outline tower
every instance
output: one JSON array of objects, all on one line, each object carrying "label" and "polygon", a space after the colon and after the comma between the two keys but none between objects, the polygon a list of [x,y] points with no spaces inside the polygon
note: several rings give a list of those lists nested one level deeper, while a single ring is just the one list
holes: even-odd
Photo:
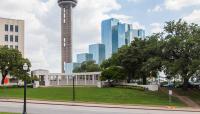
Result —
[{"label": "tower", "polygon": [[61,8],[61,59],[62,63],[60,64],[62,64],[61,69],[62,67],[62,73],[64,73],[64,67],[65,63],[71,63],[72,61],[72,16],[71,18],[72,12],[72,8],[74,8],[76,6],[77,2],[77,0],[58,0],[58,4]]}]

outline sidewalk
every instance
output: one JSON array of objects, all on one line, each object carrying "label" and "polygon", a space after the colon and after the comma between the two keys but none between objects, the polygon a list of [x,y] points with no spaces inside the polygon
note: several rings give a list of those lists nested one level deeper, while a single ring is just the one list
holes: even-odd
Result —
[{"label": "sidewalk", "polygon": [[[175,111],[192,112],[200,112],[200,109],[194,108],[185,107],[181,108],[178,108],[170,106],[144,106],[134,105],[136,106],[130,105],[117,105],[103,104],[87,103],[70,102],[59,102],[43,101],[31,100],[27,100],[27,103],[34,104],[39,104],[56,105],[73,106],[90,107],[108,108],[115,108],[128,109],[132,109],[149,110],[154,110],[171,111]],[[15,99],[0,99],[0,102],[10,102],[19,103],[23,103],[23,100]]]}]

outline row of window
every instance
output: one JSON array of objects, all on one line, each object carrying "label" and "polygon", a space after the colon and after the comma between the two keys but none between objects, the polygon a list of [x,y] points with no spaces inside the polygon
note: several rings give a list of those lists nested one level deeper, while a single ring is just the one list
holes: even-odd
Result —
[{"label": "row of window", "polygon": [[9,45],[5,45],[5,47],[13,49],[18,49],[18,48],[17,44],[16,46],[12,45],[8,46]]},{"label": "row of window", "polygon": [[19,29],[18,25],[13,26],[15,25],[10,25],[10,26],[7,24],[5,24],[5,31],[15,32],[13,31],[18,32],[19,30]]},{"label": "row of window", "polygon": [[18,36],[15,36],[15,39],[13,35],[10,35],[10,39],[9,41],[9,36],[7,35],[5,35],[5,41],[8,42],[8,41],[12,42],[16,41],[14,42],[18,42],[18,38],[19,40]]}]

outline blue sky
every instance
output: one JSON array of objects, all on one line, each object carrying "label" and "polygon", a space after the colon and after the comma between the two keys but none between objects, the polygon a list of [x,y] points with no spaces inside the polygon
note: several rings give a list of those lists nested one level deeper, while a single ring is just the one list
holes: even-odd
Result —
[{"label": "blue sky", "polygon": [[[78,0],[78,4],[73,13],[73,61],[76,61],[76,54],[88,52],[88,45],[96,43],[101,43],[101,22],[102,20],[114,17],[119,19],[123,22],[126,22],[133,25],[134,28],[145,28],[147,35],[151,35],[153,33],[162,31],[162,29],[164,22],[172,20],[176,20],[182,18],[188,22],[192,22],[200,24],[200,0]],[[61,36],[60,23],[60,9],[57,3],[57,0],[1,0],[0,9],[0,16],[6,18],[23,19],[25,22],[25,57],[31,60],[32,64],[32,69],[47,69],[53,72],[60,72],[61,62],[60,42]]]}]

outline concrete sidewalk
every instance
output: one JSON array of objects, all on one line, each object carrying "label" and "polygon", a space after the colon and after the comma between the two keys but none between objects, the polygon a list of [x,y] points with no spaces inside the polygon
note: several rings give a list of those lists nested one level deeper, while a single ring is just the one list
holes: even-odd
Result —
[{"label": "concrete sidewalk", "polygon": [[[192,112],[200,112],[200,109],[198,108],[190,108],[188,107],[178,108],[171,106],[150,106],[134,105],[136,106],[132,105],[120,105],[104,104],[87,103],[71,102],[59,102],[45,101],[31,100],[27,100],[27,103],[32,104],[42,104],[55,105],[72,106],[90,107],[109,108],[114,108],[129,109],[133,109],[150,110],[154,110],[171,111],[175,111]],[[23,103],[23,100],[15,99],[0,99],[0,102],[8,102],[19,103]]]}]

